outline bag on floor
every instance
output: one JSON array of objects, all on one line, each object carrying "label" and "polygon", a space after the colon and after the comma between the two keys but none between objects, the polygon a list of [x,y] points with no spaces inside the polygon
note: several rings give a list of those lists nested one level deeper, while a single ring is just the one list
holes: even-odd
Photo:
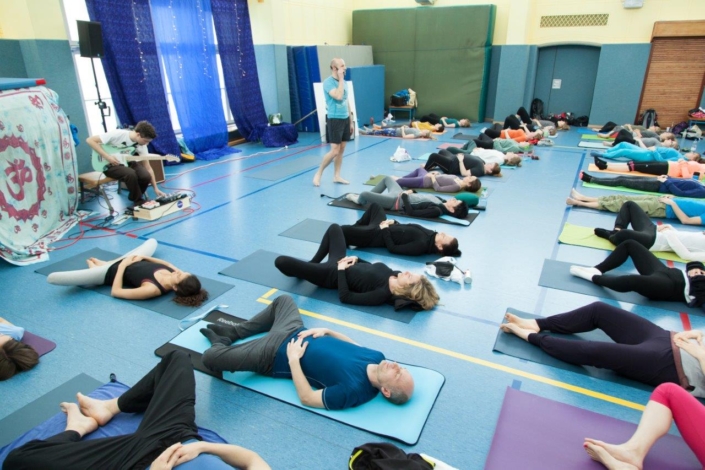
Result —
[{"label": "bag on floor", "polygon": [[390,159],[393,162],[402,162],[411,160],[411,156],[410,155],[404,147],[398,146],[398,147],[393,155]]},{"label": "bag on floor", "polygon": [[427,262],[424,270],[427,275],[449,281],[461,284],[466,283],[471,283],[472,281],[470,270],[464,270],[457,266],[456,261],[454,257],[447,256],[441,258],[434,262]]},{"label": "bag on floor", "polygon": [[414,453],[407,454],[401,449],[390,443],[368,443],[363,445],[356,447],[351,454],[348,468],[352,470],[393,470],[397,469],[404,470],[433,470],[434,466],[418,454]]},{"label": "bag on floor", "polygon": [[681,133],[686,139],[698,139],[702,138],[702,130],[697,125],[694,125]]},{"label": "bag on floor", "polygon": [[658,126],[658,122],[657,120],[658,116],[656,112],[653,108],[651,108],[644,111],[641,118],[641,123],[640,123],[643,127],[647,129],[652,126]]},{"label": "bag on floor", "polygon": [[532,100],[530,108],[530,112],[531,118],[540,120],[543,119],[544,105],[543,100],[536,98]]},{"label": "bag on floor", "polygon": [[671,131],[674,135],[681,135],[681,133],[687,129],[688,129],[688,122],[684,121],[683,121],[673,126],[673,127]]}]

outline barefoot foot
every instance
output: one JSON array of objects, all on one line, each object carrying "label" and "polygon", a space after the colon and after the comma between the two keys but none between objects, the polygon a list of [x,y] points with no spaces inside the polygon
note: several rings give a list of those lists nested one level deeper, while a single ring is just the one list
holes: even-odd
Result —
[{"label": "barefoot foot", "polygon": [[531,330],[524,329],[513,323],[504,323],[500,325],[500,329],[504,332],[513,334],[526,341],[528,341],[528,335],[535,332]]},{"label": "barefoot foot", "polygon": [[313,181],[313,185],[317,187],[321,186],[320,185],[321,174],[318,171],[314,176]]},{"label": "barefoot foot", "polygon": [[511,313],[507,312],[505,315],[505,319],[506,319],[508,323],[512,323],[517,325],[521,328],[530,330],[536,333],[541,332],[536,321],[532,319],[525,319],[517,316]]},{"label": "barefoot foot", "polygon": [[99,400],[77,393],[78,406],[82,414],[95,421],[98,425],[103,426],[109,422],[112,418],[118,412],[117,407],[116,400]]},{"label": "barefoot foot", "polygon": [[346,180],[341,177],[337,176],[339,177],[335,177],[333,181],[335,182],[333,183],[344,184],[350,184],[349,181]]},{"label": "barefoot foot", "polygon": [[570,197],[566,199],[566,204],[571,206],[576,205],[578,205],[578,201]]},{"label": "barefoot foot", "polygon": [[641,470],[641,465],[636,465],[630,461],[620,460],[618,451],[616,455],[609,450],[616,450],[621,447],[603,443],[600,441],[594,441],[587,438],[584,447],[590,458],[599,463],[600,463],[610,470]]},{"label": "barefoot foot", "polygon": [[98,428],[98,424],[94,418],[83,415],[75,403],[62,402],[60,405],[61,410],[67,415],[66,431],[75,431],[82,437],[94,431]]}]

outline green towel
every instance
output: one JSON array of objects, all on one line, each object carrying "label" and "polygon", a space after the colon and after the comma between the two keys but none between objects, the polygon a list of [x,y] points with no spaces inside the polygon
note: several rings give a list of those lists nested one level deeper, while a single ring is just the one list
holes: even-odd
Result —
[{"label": "green towel", "polygon": [[[481,198],[486,198],[489,194],[489,188],[483,186],[479,192],[473,193],[468,192],[464,191],[458,192],[451,192],[439,193],[432,188],[413,188],[418,192],[426,192],[452,196],[456,196],[460,194],[474,194]],[[375,186],[387,176],[385,175],[378,175],[373,177],[364,183],[366,185]]]},{"label": "green towel", "polygon": [[608,141],[612,141],[615,139],[610,137],[606,138],[601,137],[595,134],[584,134],[581,136],[581,140],[589,140]]},{"label": "green towel", "polygon": [[[559,237],[559,242],[566,244],[594,248],[611,251],[616,247],[608,240],[595,236],[593,228],[574,225],[566,223]],[[651,252],[657,257],[661,259],[684,263],[688,263],[673,252]]]}]

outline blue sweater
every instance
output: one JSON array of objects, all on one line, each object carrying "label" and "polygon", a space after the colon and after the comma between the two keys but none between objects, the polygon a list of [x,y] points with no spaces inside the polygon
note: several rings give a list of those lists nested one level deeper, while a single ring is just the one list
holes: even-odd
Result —
[{"label": "blue sweater", "polygon": [[659,192],[662,193],[672,194],[680,197],[705,198],[705,187],[698,181],[692,179],[678,178],[673,178],[669,177],[665,182],[663,182],[659,188]]}]

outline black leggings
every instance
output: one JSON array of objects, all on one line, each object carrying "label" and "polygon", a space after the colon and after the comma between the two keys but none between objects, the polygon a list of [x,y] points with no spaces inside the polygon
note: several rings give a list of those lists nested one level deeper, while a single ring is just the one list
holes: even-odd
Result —
[{"label": "black leggings", "polygon": [[508,115],[505,119],[503,126],[503,129],[510,129],[517,130],[522,128],[521,126],[522,122],[514,115]]},{"label": "black leggings", "polygon": [[632,161],[628,162],[629,171],[635,171],[659,176],[668,174],[669,166],[668,162],[650,161],[652,162],[641,162]]},{"label": "black leggings", "polygon": [[[371,203],[361,218],[353,225],[345,225],[341,227],[347,245],[359,247],[384,247],[385,245],[381,230],[379,224],[387,219],[384,209],[378,203]],[[329,248],[323,248],[330,243],[328,239],[329,235],[327,231],[317,253],[312,260],[314,262],[320,262]]]},{"label": "black leggings", "polygon": [[632,132],[626,129],[621,129],[617,134],[614,141],[612,145],[615,146],[620,143],[625,142],[629,143],[633,145],[638,145],[636,141],[633,136]]},{"label": "black leggings", "polygon": [[[619,245],[626,240],[634,240],[649,250],[653,245],[656,239],[657,227],[652,222],[648,215],[633,201],[628,201],[622,205],[615,221],[614,229],[620,229],[608,239],[615,245]],[[631,223],[632,229],[628,229]]]},{"label": "black leggings", "polygon": [[166,448],[176,443],[192,439],[200,440],[195,422],[195,381],[190,358],[185,352],[173,351],[164,357],[158,365],[129,390],[118,398],[118,407],[124,413],[145,413],[135,434],[83,441],[76,431],[65,431],[45,440],[33,440],[12,451],[3,464],[3,469],[55,469],[59,470],[80,469],[143,469],[150,465]]},{"label": "black leggings", "polygon": [[494,124],[493,126],[486,129],[485,129],[484,133],[488,136],[493,139],[502,137],[501,136],[501,131],[505,128],[501,126],[503,125],[498,124]]},{"label": "black leggings", "polygon": [[460,175],[460,169],[458,157],[450,152],[446,151],[445,149],[441,149],[438,153],[432,153],[429,157],[424,167],[427,171],[431,171],[436,168],[440,168],[445,173],[449,174]]},{"label": "black leggings", "polygon": [[[302,279],[320,287],[334,289],[338,288],[338,281],[337,264],[339,260],[345,257],[347,248],[342,228],[337,224],[332,224],[324,235],[318,250],[310,262],[287,256],[280,256],[275,259],[275,266],[286,276]],[[321,261],[328,255],[326,263]]]},{"label": "black leggings", "polygon": [[642,191],[645,191],[658,193],[661,186],[661,182],[658,179],[650,177],[627,176],[607,177],[602,178],[593,176],[592,175],[591,182],[605,186],[617,187],[619,186]]},{"label": "black leggings", "polygon": [[597,132],[602,133],[608,133],[614,129],[617,125],[615,122],[609,121]]},{"label": "black leggings", "polygon": [[562,334],[571,334],[592,331],[600,328],[615,342],[579,341],[542,334],[533,333],[528,336],[528,341],[552,356],[572,364],[590,366],[612,370],[621,375],[646,384],[654,386],[670,382],[679,384],[671,343],[671,336],[670,332],[634,314],[601,302],[596,302],[569,312],[536,320],[540,329]]},{"label": "black leggings", "polygon": [[434,125],[442,123],[441,122],[441,117],[433,113],[430,113],[430,114],[422,116],[419,120],[421,122],[427,122]]},{"label": "black leggings", "polygon": [[532,121],[530,116],[526,109],[524,107],[520,107],[517,111],[516,115],[518,115],[522,122],[528,126],[533,126],[533,121]]},{"label": "black leggings", "polygon": [[481,133],[477,138],[473,139],[477,147],[487,149],[494,149],[494,140],[490,136],[485,133]]},{"label": "black leggings", "polygon": [[667,267],[652,253],[640,243],[631,239],[620,243],[610,255],[601,263],[595,266],[602,273],[608,272],[624,264],[628,258],[631,258],[639,274],[613,275],[599,275],[593,276],[592,281],[596,284],[620,292],[635,292],[652,300],[686,302],[684,293],[685,285],[684,273],[679,269]]}]

